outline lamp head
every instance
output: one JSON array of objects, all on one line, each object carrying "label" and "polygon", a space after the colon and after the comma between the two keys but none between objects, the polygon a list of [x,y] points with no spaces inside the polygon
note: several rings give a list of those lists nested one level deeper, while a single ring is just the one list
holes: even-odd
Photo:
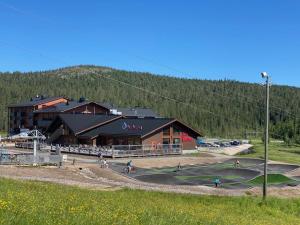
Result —
[{"label": "lamp head", "polygon": [[262,78],[267,78],[268,76],[267,72],[262,72],[261,74]]}]

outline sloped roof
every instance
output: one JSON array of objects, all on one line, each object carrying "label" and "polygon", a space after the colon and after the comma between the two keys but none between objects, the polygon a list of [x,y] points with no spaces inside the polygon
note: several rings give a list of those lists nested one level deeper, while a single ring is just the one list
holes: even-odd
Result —
[{"label": "sloped roof", "polygon": [[104,125],[83,133],[78,136],[83,137],[87,137],[91,138],[96,137],[99,135],[103,135],[124,136],[124,134],[130,136],[144,136],[175,121],[177,121],[175,119],[163,118],[122,118],[111,122]]},{"label": "sloped roof", "polygon": [[146,108],[137,107],[133,108],[116,108],[117,111],[122,113],[123,116],[132,117],[158,117],[158,116],[152,109]]},{"label": "sloped roof", "polygon": [[47,103],[53,101],[63,98],[63,99],[67,99],[63,97],[51,97],[45,98],[39,97],[37,98],[31,98],[33,99],[25,102],[24,102],[16,104],[9,105],[8,107],[26,107],[39,105]]},{"label": "sloped roof", "polygon": [[90,101],[79,102],[77,101],[70,101],[67,103],[60,103],[53,106],[47,108],[34,111],[34,113],[38,113],[55,112],[64,112],[72,109],[75,108],[89,104],[93,103],[109,110],[110,109],[98,103]]},{"label": "sloped roof", "polygon": [[60,114],[59,117],[71,130],[75,135],[77,134],[93,128],[109,122],[114,120],[118,118],[120,118],[120,116],[112,115],[101,115],[81,114]]}]

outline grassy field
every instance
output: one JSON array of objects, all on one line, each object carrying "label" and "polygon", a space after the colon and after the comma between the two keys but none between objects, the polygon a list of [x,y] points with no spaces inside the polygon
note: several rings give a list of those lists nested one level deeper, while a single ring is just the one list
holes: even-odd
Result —
[{"label": "grassy field", "polygon": [[[272,160],[290,163],[295,164],[299,164],[300,166],[300,146],[288,146],[284,143],[272,142],[270,142],[269,147],[269,159]],[[264,158],[264,145],[262,141],[260,140],[251,140],[251,144],[253,144],[254,145],[253,150],[254,148],[255,152],[250,154],[245,155],[241,155],[242,157],[263,158]]]},{"label": "grassy field", "polygon": [[[281,174],[268,174],[267,178],[268,182],[268,184],[273,184],[288,183],[292,183],[295,181]],[[264,180],[264,176],[259,176],[249,182],[249,183],[258,185],[263,184]]]},{"label": "grassy field", "polygon": [[117,191],[95,191],[66,186],[47,183],[18,181],[4,179],[0,179],[0,224],[6,225],[15,224],[19,225],[26,224],[115,224],[203,224],[207,225],[226,224],[249,224],[253,225],[257,224],[262,225],[273,224],[300,224],[300,199],[295,199],[289,200],[270,198],[266,204],[261,204],[261,198],[253,197],[230,197],[202,196],[175,194],[130,190],[126,189]]}]

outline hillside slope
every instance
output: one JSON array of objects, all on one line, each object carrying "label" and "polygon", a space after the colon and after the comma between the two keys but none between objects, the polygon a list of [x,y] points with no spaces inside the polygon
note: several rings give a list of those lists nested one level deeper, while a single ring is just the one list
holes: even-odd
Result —
[{"label": "hillside slope", "polygon": [[[49,71],[28,73],[0,73],[0,129],[5,130],[7,126],[7,105],[25,100],[37,94],[52,96],[61,95],[76,99],[83,96],[90,100],[94,100],[102,102],[110,102],[119,106],[141,106],[153,108],[158,113],[164,116],[177,118],[210,136],[242,136],[246,130],[261,130],[264,119],[264,88],[260,85],[227,80],[223,81],[216,81],[174,78],[175,77],[159,76],[145,73],[122,71],[104,67],[86,66],[76,66]],[[293,115],[299,116],[300,100],[300,89],[286,86],[271,86],[271,125],[281,134],[286,135],[285,126],[292,126],[295,132],[300,130],[299,121],[295,120]]]}]

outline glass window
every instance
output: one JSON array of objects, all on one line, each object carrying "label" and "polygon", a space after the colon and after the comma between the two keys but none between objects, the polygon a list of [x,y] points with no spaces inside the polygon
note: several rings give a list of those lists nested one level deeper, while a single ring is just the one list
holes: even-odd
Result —
[{"label": "glass window", "polygon": [[164,128],[163,131],[163,135],[165,135],[169,136],[170,134],[170,127],[166,128]]},{"label": "glass window", "polygon": [[173,144],[180,144],[181,140],[180,142],[180,138],[174,138],[173,140]]},{"label": "glass window", "polygon": [[170,144],[170,139],[168,138],[163,138],[163,144]]},{"label": "glass window", "polygon": [[175,135],[179,135],[180,133],[180,129],[177,127],[173,127],[173,134]]}]

